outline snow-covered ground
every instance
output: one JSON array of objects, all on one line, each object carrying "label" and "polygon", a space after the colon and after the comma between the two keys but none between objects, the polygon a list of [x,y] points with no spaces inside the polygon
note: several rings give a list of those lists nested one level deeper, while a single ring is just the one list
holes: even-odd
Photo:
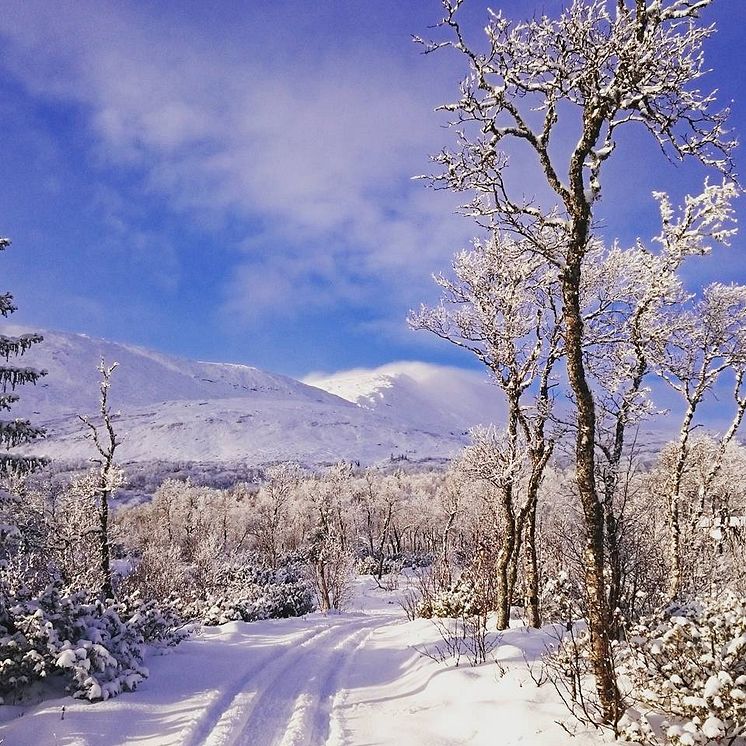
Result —
[{"label": "snow-covered ground", "polygon": [[[154,460],[246,463],[254,467],[288,459],[312,466],[345,460],[375,463],[404,456],[413,461],[449,459],[467,443],[466,431],[474,424],[502,420],[499,391],[481,373],[419,363],[398,364],[370,372],[353,371],[319,381],[319,387],[246,365],[194,361],[172,357],[147,349],[71,333],[43,331],[44,341],[25,353],[23,363],[49,371],[36,386],[23,387],[12,413],[47,427],[48,438],[24,449],[56,459],[79,460],[91,457],[91,445],[76,414],[92,415],[98,411],[99,377],[97,367],[101,359],[121,364],[113,377],[110,398],[122,444],[117,454],[122,461],[147,461]],[[5,333],[20,334],[32,330],[8,324]]]},{"label": "snow-covered ground", "polygon": [[504,402],[499,389],[492,383],[484,370],[477,371],[419,362],[394,362],[374,369],[353,369],[328,375],[310,374],[304,378],[304,382],[354,403],[365,409],[406,422],[418,428],[435,432],[458,435],[475,426],[497,424],[504,421]]},{"label": "snow-covered ground", "polygon": [[568,717],[549,683],[538,688],[528,674],[526,661],[538,658],[551,638],[546,632],[517,628],[506,631],[493,654],[495,661],[476,667],[438,664],[414,649],[436,644],[440,638],[433,624],[424,619],[408,623],[392,594],[377,590],[370,579],[360,579],[351,612],[339,615],[313,614],[300,619],[228,624],[218,628],[208,628],[170,653],[149,659],[150,677],[133,693],[96,705],[61,697],[28,707],[0,706],[0,743],[18,746],[52,745],[83,746],[122,744],[192,746],[221,746],[229,744],[300,746],[372,746],[376,744],[403,746],[478,745],[586,746],[604,741],[599,734],[584,732],[572,737],[555,722]]}]

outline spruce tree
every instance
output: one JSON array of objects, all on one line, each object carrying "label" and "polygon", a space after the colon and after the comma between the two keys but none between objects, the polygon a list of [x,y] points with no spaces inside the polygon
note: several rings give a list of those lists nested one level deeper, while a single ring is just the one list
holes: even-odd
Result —
[{"label": "spruce tree", "polygon": [[[19,358],[30,348],[44,339],[40,334],[31,333],[18,336],[0,335],[0,411],[9,411],[19,397],[15,390],[19,386],[30,383],[35,384],[39,378],[45,375],[47,371],[11,363],[11,358]],[[0,446],[4,446],[4,450],[0,450],[0,474],[20,476],[28,473],[47,462],[42,458],[10,453],[9,449],[32,441],[44,435],[44,430],[31,424],[28,420],[18,419],[0,419]],[[18,308],[14,305],[12,293],[0,293],[0,314],[5,317],[9,316]],[[8,238],[0,238],[0,251],[4,250],[11,244]]]}]

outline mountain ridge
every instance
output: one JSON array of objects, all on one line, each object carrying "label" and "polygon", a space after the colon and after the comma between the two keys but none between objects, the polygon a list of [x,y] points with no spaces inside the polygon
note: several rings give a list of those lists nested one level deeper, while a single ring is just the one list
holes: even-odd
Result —
[{"label": "mountain ridge", "polygon": [[[100,375],[96,369],[100,359],[120,364],[112,379],[110,401],[123,442],[119,452],[123,461],[160,460],[214,462],[245,462],[256,466],[290,459],[311,465],[346,460],[374,463],[393,457],[422,460],[451,458],[467,441],[467,431],[474,423],[475,402],[487,391],[493,398],[491,410],[498,412],[498,391],[469,371],[460,382],[457,369],[451,369],[454,384],[448,395],[448,368],[409,363],[392,364],[381,384],[369,388],[367,406],[341,396],[340,392],[243,364],[197,361],[171,356],[140,346],[112,342],[87,335],[43,330],[45,341],[23,355],[24,364],[48,369],[48,375],[35,387],[19,388],[20,399],[11,416],[27,417],[48,429],[48,438],[28,446],[29,451],[68,461],[92,456],[91,446],[76,415],[97,413]],[[7,324],[4,334],[27,333],[26,327]]]}]

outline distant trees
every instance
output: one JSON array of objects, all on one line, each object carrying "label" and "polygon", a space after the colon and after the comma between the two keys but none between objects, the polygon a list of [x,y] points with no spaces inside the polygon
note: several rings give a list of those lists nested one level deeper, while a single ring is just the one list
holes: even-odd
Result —
[{"label": "distant trees", "polygon": [[[544,16],[514,25],[499,12],[490,12],[484,45],[468,42],[458,14],[465,0],[443,0],[445,15],[439,25],[447,32],[446,39],[423,43],[428,53],[447,46],[462,54],[469,68],[457,100],[440,108],[452,115],[457,134],[457,148],[443,150],[434,158],[443,170],[433,177],[433,185],[472,195],[463,210],[492,235],[511,233],[533,255],[553,268],[559,287],[565,372],[574,403],[575,483],[585,529],[584,570],[592,665],[603,719],[613,724],[620,718],[620,701],[613,668],[610,643],[611,619],[605,576],[608,530],[609,504],[598,483],[597,438],[599,413],[588,356],[588,319],[584,316],[583,297],[588,258],[598,241],[593,231],[604,169],[617,147],[619,134],[633,125],[644,128],[670,157],[694,159],[727,175],[732,169],[731,151],[734,145],[726,130],[727,110],[716,109],[714,96],[697,85],[704,72],[702,45],[713,29],[699,23],[700,13],[711,0],[626,1],[576,0],[557,19]],[[511,174],[507,146],[511,141],[531,154],[542,183],[541,198],[525,197]],[[569,149],[557,147],[561,130],[573,130]],[[488,299],[488,309],[498,318],[501,303]],[[497,273],[514,259],[497,257]]]},{"label": "distant trees", "polygon": [[[25,384],[34,384],[47,372],[35,368],[11,363],[11,358],[18,358],[34,345],[44,340],[40,334],[29,333],[15,337],[0,334],[0,356],[4,361],[0,366],[0,411],[8,411],[19,398],[15,388]],[[42,466],[47,461],[42,458],[9,453],[8,449],[28,443],[44,435],[44,429],[34,426],[26,419],[0,420],[0,446],[4,446],[5,451],[0,451],[0,471],[7,476],[22,476]],[[12,294],[7,292],[0,295],[0,315],[7,317],[17,310]],[[10,239],[0,237],[0,252],[10,247]]]},{"label": "distant trees", "polygon": [[[435,280],[442,290],[441,303],[435,307],[423,306],[408,319],[414,329],[424,329],[470,352],[487,367],[493,380],[505,394],[507,405],[507,422],[504,438],[478,436],[464,463],[475,477],[491,481],[503,540],[497,567],[498,628],[503,629],[508,625],[513,583],[521,546],[525,544],[529,568],[535,567],[535,522],[536,500],[555,441],[547,429],[552,407],[553,369],[562,356],[562,333],[560,322],[559,282],[551,264],[535,252],[532,245],[495,232],[486,242],[475,240],[472,249],[458,253],[453,262],[453,279],[438,275]],[[535,584],[531,582],[529,594],[533,626],[540,626]],[[530,474],[521,481],[518,477],[522,460],[530,461]],[[478,453],[481,467],[472,461]]]}]

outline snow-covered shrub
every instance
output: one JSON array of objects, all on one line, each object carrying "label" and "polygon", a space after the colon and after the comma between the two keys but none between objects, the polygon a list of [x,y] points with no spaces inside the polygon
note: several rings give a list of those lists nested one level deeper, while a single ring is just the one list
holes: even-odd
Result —
[{"label": "snow-covered shrub", "polygon": [[[408,551],[394,554],[384,554],[383,559],[382,574],[386,575],[393,574],[398,574],[404,569],[416,569],[430,567],[434,561],[433,553],[428,552],[416,551]],[[381,568],[381,557],[364,551],[355,562],[355,571],[361,575],[377,575]]]},{"label": "snow-covered shrub", "polygon": [[446,584],[444,575],[431,569],[415,574],[415,589],[409,588],[409,594],[405,593],[402,605],[410,620],[417,617],[430,619],[440,635],[441,642],[417,650],[423,654],[439,662],[447,662],[451,665],[458,665],[462,658],[466,658],[471,665],[479,665],[487,660],[489,654],[499,642],[500,638],[490,634],[488,630],[488,619],[494,607],[494,598],[491,593],[492,584],[482,571],[481,563],[475,563],[455,581]]},{"label": "snow-covered shrub", "polygon": [[195,606],[198,615],[207,625],[217,625],[232,621],[254,621],[262,619],[297,617],[314,611],[313,589],[300,562],[292,561],[275,569],[265,567],[260,564],[247,562],[239,565],[227,565],[222,568],[216,580],[216,584],[204,602],[197,602]]},{"label": "snow-covered shrub", "polygon": [[418,607],[418,616],[425,618],[455,618],[477,614],[483,611],[478,594],[472,582],[467,578],[462,578],[447,589],[438,591],[430,597],[422,599]]},{"label": "snow-covered shrub", "polygon": [[435,558],[432,552],[424,551],[406,551],[401,553],[398,560],[400,563],[402,568],[410,568],[414,569],[431,567],[435,560]]},{"label": "snow-covered shrub", "polygon": [[377,574],[379,566],[379,560],[371,554],[367,554],[357,559],[355,563],[355,572],[359,575],[373,575]]},{"label": "snow-covered shrub", "polygon": [[92,700],[105,700],[122,692],[132,690],[148,673],[142,663],[146,645],[174,645],[186,635],[172,609],[162,609],[153,601],[148,602],[132,599],[127,603],[105,603],[92,597],[84,591],[70,591],[57,582],[33,594],[26,588],[10,590],[7,584],[2,587],[3,606],[0,610],[0,690],[1,694],[16,693],[34,681],[58,674],[64,678],[72,695]]},{"label": "snow-covered shrub", "polygon": [[381,575],[399,574],[403,566],[401,558],[385,555],[381,558],[368,554],[356,560],[355,565],[355,572],[360,575],[379,575],[379,571]]},{"label": "snow-covered shrub", "polygon": [[635,706],[629,713],[623,734],[629,741],[647,744],[672,744],[679,746],[722,743],[727,744],[743,743],[746,739],[746,600],[726,591],[717,597],[698,600],[681,606],[671,606],[660,613],[642,620],[629,631],[627,653],[622,663],[621,673],[630,683]]},{"label": "snow-covered shrub", "polygon": [[556,575],[547,578],[541,589],[540,598],[540,606],[543,619],[547,622],[556,622],[568,625],[580,616],[582,605],[581,589],[572,580],[566,571],[559,571]]},{"label": "snow-covered shrub", "polygon": [[62,673],[68,681],[68,687],[73,695],[91,700],[106,699],[125,690],[132,690],[148,673],[142,664],[144,640],[136,625],[129,624],[126,615],[122,617],[118,605],[107,605],[97,600],[89,600],[84,592],[67,592],[58,585],[49,585],[40,595],[16,599],[4,610],[0,643],[4,659],[0,663],[0,688],[5,692],[16,690],[34,679],[41,679],[53,674]]},{"label": "snow-covered shrub", "polygon": [[179,599],[171,598],[164,602],[159,602],[152,599],[148,600],[141,599],[136,593],[125,599],[122,605],[126,612],[127,622],[142,638],[144,643],[155,648],[164,648],[173,647],[188,637],[193,629],[193,625],[187,624],[184,616],[179,610]]},{"label": "snow-covered shrub", "polygon": [[455,618],[485,615],[495,609],[494,575],[492,563],[484,561],[485,557],[479,557],[474,559],[456,580],[448,581],[446,576],[439,573],[431,574],[433,583],[420,587],[423,593],[418,609],[418,616],[425,618]]}]

